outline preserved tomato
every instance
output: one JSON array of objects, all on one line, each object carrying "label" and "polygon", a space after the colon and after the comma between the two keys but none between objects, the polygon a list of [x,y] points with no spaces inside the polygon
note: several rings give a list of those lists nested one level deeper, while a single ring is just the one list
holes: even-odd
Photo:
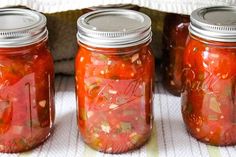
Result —
[{"label": "preserved tomato", "polygon": [[[76,75],[78,87],[77,88],[77,92],[79,104],[79,124],[81,133],[88,144],[101,151],[112,152],[116,153],[126,151],[133,148],[138,147],[146,141],[150,135],[151,131],[151,119],[152,113],[151,109],[152,97],[153,58],[145,45],[141,48],[130,48],[131,53],[133,49],[139,51],[132,54],[120,55],[119,51],[125,52],[129,53],[129,49],[119,49],[115,50],[97,49],[92,52],[86,48],[87,46],[80,44],[80,49],[77,57],[76,58]],[[109,51],[109,53],[115,53],[116,55],[103,54],[95,53],[98,51]]]},{"label": "preserved tomato", "polygon": [[[213,7],[211,8],[205,8],[194,11],[191,15],[193,19],[201,21],[203,17],[199,17],[199,15],[206,17],[203,21],[204,24],[209,24],[216,27],[210,27],[211,35],[202,31],[196,32],[196,27],[202,26],[201,24],[191,21],[192,24],[190,28],[190,35],[184,55],[183,82],[184,90],[182,94],[182,110],[183,118],[189,132],[197,139],[206,143],[214,145],[232,145],[236,144],[236,100],[235,102],[236,94],[236,44],[235,35],[228,27],[236,27],[235,22],[225,24],[225,21],[231,16],[235,17],[235,13],[231,11],[236,9],[232,7]],[[218,14],[216,13],[220,13],[225,17],[217,20]],[[219,26],[215,26],[215,22],[219,22]],[[213,25],[211,20],[215,20]],[[208,29],[204,27],[201,29]],[[222,12],[223,9],[226,12]]]},{"label": "preserved tomato", "polygon": [[[148,37],[148,41],[144,40],[139,44],[129,43],[133,40],[127,39],[117,41],[115,37],[108,40],[114,40],[111,46],[115,47],[106,48],[108,41],[105,41],[96,47],[92,46],[94,40],[85,41],[80,33],[79,34],[79,48],[75,63],[76,75],[75,73],[77,98],[78,104],[78,123],[82,137],[88,145],[97,150],[108,153],[120,153],[135,149],[141,146],[147,141],[150,136],[152,128],[152,114],[153,92],[154,58],[149,47],[150,37]],[[130,20],[128,16],[130,13],[143,18],[147,18],[145,15],[130,11],[124,11],[118,9],[110,11],[106,10],[106,13],[101,20],[106,16],[117,15],[118,20]],[[87,23],[93,23],[92,27],[98,27],[97,23],[95,23],[96,18],[101,16],[104,12],[100,11],[85,15],[82,19],[87,17],[96,15],[97,16]],[[124,48],[116,45],[117,43],[122,44],[126,44]],[[112,26],[105,26],[107,27],[105,31],[112,27],[113,27],[113,31],[117,29]],[[123,29],[127,28],[127,24],[122,24]],[[80,32],[84,31],[79,26]],[[108,33],[105,33],[103,39],[105,38]],[[141,40],[148,36],[145,36],[140,39]],[[137,27],[133,27],[132,30],[136,28]]]},{"label": "preserved tomato", "polygon": [[188,28],[190,20],[189,16],[188,15],[184,15],[174,14],[168,13],[165,18],[164,22],[163,39],[163,63],[164,75],[163,81],[166,88],[169,92],[175,95],[179,96],[181,92],[182,87],[181,84],[181,80],[183,56],[186,41],[189,33]]},{"label": "preserved tomato", "polygon": [[[54,119],[54,69],[52,57],[47,47],[47,33],[40,34],[35,35],[36,39],[31,35],[35,32],[26,32],[23,28],[23,32],[14,32],[16,28],[7,27],[0,25],[0,34],[7,29],[13,34],[4,34],[9,36],[12,35],[11,38],[0,38],[0,152],[12,153],[25,151],[35,147],[47,139],[51,132]],[[33,21],[42,27],[42,23],[45,24],[45,17],[38,13],[29,10],[13,8],[15,9],[2,9],[0,14],[5,13],[0,18],[0,19],[9,16],[9,20],[5,24],[6,26],[11,23],[13,19],[19,23],[14,26],[18,28],[26,26],[31,31],[29,27],[33,25],[25,21],[26,16],[32,17],[32,20],[36,20],[31,16],[42,18],[42,21]],[[43,30],[47,31],[45,25],[44,26]],[[35,40],[35,44],[31,42]],[[9,45],[5,43],[11,43]]]}]

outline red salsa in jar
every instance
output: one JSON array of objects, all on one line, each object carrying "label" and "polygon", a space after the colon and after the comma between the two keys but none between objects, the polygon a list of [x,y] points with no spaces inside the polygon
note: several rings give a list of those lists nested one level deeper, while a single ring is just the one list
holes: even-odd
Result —
[{"label": "red salsa in jar", "polygon": [[182,66],[184,49],[185,49],[185,44],[189,33],[188,28],[190,20],[190,19],[188,15],[183,15],[168,13],[165,18],[164,22],[163,35],[163,66],[164,74],[163,81],[166,88],[169,92],[177,96],[179,96],[182,88],[181,83]]},{"label": "red salsa in jar", "polygon": [[0,152],[14,153],[28,150],[34,148],[45,140],[50,135],[54,120],[54,75],[53,60],[47,46],[47,40],[48,34],[46,26],[46,18],[41,14],[34,11],[23,9],[9,8],[11,9],[0,9]]},{"label": "red salsa in jar", "polygon": [[232,145],[236,144],[236,83],[236,7],[210,7],[208,8],[203,8],[195,10],[191,15],[190,33],[186,49],[184,54],[183,81],[184,89],[182,95],[182,115],[188,131],[190,132],[192,136],[205,143],[219,146]]},{"label": "red salsa in jar", "polygon": [[78,32],[77,36],[80,48],[76,57],[75,66],[76,91],[78,110],[78,124],[82,136],[86,144],[97,150],[108,153],[120,153],[135,149],[143,145],[149,138],[151,133],[153,117],[152,113],[153,93],[154,69],[154,58],[150,49],[149,45],[151,38],[151,21],[146,15],[134,11],[115,9],[113,10],[106,10],[93,12],[86,14],[78,19]]}]

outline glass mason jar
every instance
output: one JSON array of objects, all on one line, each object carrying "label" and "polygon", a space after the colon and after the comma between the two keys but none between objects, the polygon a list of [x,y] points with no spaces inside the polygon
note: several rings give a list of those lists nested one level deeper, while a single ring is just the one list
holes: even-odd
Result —
[{"label": "glass mason jar", "polygon": [[45,140],[50,135],[53,124],[54,118],[54,77],[53,60],[47,46],[47,42],[48,34],[46,26],[46,18],[41,14],[34,11],[23,9],[10,8],[8,9],[0,9],[0,152],[4,152],[13,153],[25,151],[37,146]]},{"label": "glass mason jar", "polygon": [[188,131],[197,139],[205,143],[213,145],[232,145],[236,144],[236,74],[236,7],[210,7],[208,8],[203,8],[195,10],[191,15],[190,34],[186,49],[184,55],[183,80],[184,90],[182,94],[182,115]]},{"label": "glass mason jar", "polygon": [[77,37],[79,44],[79,48],[75,63],[75,69],[76,91],[78,110],[78,124],[82,136],[86,144],[97,150],[108,153],[120,153],[135,149],[141,146],[147,141],[151,134],[153,117],[152,110],[153,99],[154,63],[154,58],[150,49],[149,45],[151,38],[151,22],[149,17],[141,13],[135,11],[118,9],[109,9],[88,13],[78,19],[78,32]]},{"label": "glass mason jar", "polygon": [[180,96],[181,90],[181,80],[183,55],[185,47],[185,44],[189,33],[188,28],[190,20],[189,16],[187,15],[183,15],[168,13],[165,18],[164,22],[163,35],[163,71],[164,69],[163,82],[165,87],[169,92],[173,94],[173,95]]}]

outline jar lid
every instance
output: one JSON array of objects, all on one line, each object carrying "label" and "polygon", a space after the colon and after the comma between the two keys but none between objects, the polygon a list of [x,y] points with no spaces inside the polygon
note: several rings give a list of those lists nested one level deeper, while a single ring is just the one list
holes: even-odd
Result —
[{"label": "jar lid", "polygon": [[31,10],[25,9],[13,8],[9,8],[7,9],[0,9],[0,47],[18,47],[30,45],[36,43],[45,39],[48,37],[48,32],[46,26],[46,17],[40,13]]},{"label": "jar lid", "polygon": [[217,7],[212,7],[200,8],[192,12],[190,19],[191,21],[189,29],[190,33],[191,33],[199,37],[209,40],[227,42],[236,42],[236,7],[230,6],[215,6]]},{"label": "jar lid", "polygon": [[150,40],[152,35],[151,30],[151,22],[150,18],[146,15],[142,13],[136,11],[123,9],[107,9],[95,11],[85,14],[78,19],[77,23],[78,29],[77,38],[79,42],[92,46],[96,47],[111,48],[117,48],[128,47],[138,45],[146,42]]}]

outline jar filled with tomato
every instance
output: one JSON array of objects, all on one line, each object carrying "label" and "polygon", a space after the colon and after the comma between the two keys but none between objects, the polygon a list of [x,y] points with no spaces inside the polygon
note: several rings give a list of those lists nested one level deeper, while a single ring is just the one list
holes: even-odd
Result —
[{"label": "jar filled with tomato", "polygon": [[150,49],[149,44],[151,40],[151,21],[149,17],[141,13],[135,11],[118,9],[109,9],[87,13],[78,19],[78,32],[77,37],[79,45],[79,49],[76,58],[75,65],[76,73],[75,73],[78,115],[78,124],[82,137],[87,144],[96,150],[108,153],[120,153],[135,149],[143,145],[148,139],[151,133],[153,117],[152,111],[154,78],[154,58]]},{"label": "jar filled with tomato", "polygon": [[183,15],[168,13],[165,17],[164,21],[163,36],[163,71],[164,69],[163,81],[165,88],[171,93],[177,96],[180,96],[181,90],[181,80],[183,55],[185,47],[185,44],[189,33],[188,28],[190,20],[189,16],[187,15]]},{"label": "jar filled with tomato", "polygon": [[184,89],[182,95],[182,112],[183,118],[188,130],[192,136],[203,142],[213,145],[218,145],[222,146],[229,145],[236,145],[236,64],[236,7],[210,7],[208,8],[203,8],[195,10],[191,15],[191,22],[189,30],[190,32],[189,37],[185,51],[183,60],[184,64],[183,69],[183,83]]},{"label": "jar filled with tomato", "polygon": [[46,26],[46,17],[37,12],[24,9],[10,8],[8,9],[0,9],[0,152],[4,152],[13,153],[25,151],[33,148],[44,142],[50,134],[53,126],[54,116],[54,75],[53,60],[47,46],[48,32]]}]

